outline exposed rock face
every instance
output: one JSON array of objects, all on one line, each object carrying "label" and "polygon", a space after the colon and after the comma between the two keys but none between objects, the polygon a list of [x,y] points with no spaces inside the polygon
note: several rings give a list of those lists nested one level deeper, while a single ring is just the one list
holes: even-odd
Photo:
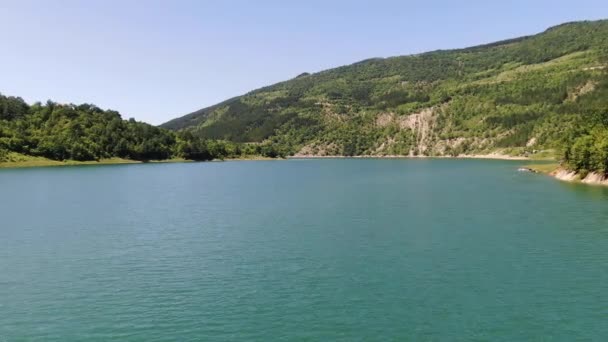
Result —
[{"label": "exposed rock face", "polygon": [[599,83],[596,81],[590,81],[592,80],[588,81],[583,85],[577,88],[573,91],[568,93],[567,101],[572,101],[572,102],[576,100],[579,96],[586,94],[593,91]]},{"label": "exposed rock face", "polygon": [[579,179],[579,177],[577,173],[573,171],[565,170],[561,169],[553,173],[552,175],[556,178],[560,180],[567,181],[574,181]]},{"label": "exposed rock face", "polygon": [[328,156],[339,155],[341,150],[336,144],[332,143],[331,144],[321,145],[309,145],[305,146],[295,155],[296,157],[315,156]]},{"label": "exposed rock face", "polygon": [[586,184],[601,185],[608,185],[608,177],[604,174],[599,173],[595,172],[588,173],[585,177],[581,179],[580,174],[574,171],[564,170],[563,168],[552,173],[551,175],[560,180],[572,182],[573,181],[579,181]]},{"label": "exposed rock face", "polygon": [[582,181],[583,183],[590,184],[604,185],[608,185],[608,179],[606,175],[594,172],[591,173],[589,173]]},{"label": "exposed rock face", "polygon": [[[409,155],[415,155],[414,148],[420,154],[430,154],[432,147],[431,135],[434,123],[436,107],[424,108],[421,112],[400,116],[392,112],[380,113],[377,117],[375,123],[376,127],[381,128],[387,127],[391,125],[396,125],[401,130],[409,130],[413,132],[415,137],[415,145],[413,150],[409,150]],[[382,143],[375,152],[382,153],[390,146],[397,142],[395,137],[389,137],[386,142]]]},{"label": "exposed rock face", "polygon": [[402,118],[399,121],[399,125],[401,129],[408,128],[412,130],[416,135],[416,145],[419,153],[424,154],[428,152],[430,144],[429,140],[434,122],[434,108],[427,108],[418,113],[412,114]]},{"label": "exposed rock face", "polygon": [[391,112],[387,113],[380,113],[376,119],[376,126],[381,128],[386,127],[394,123],[395,121],[395,114]]},{"label": "exposed rock face", "polygon": [[[472,138],[459,137],[447,139],[440,139],[437,134],[436,129],[438,118],[444,108],[450,104],[445,103],[441,105],[422,109],[418,112],[407,115],[402,115],[392,112],[382,112],[377,115],[373,124],[376,129],[383,129],[389,127],[393,127],[400,132],[406,131],[410,132],[413,139],[411,142],[411,150],[402,152],[404,156],[450,156],[462,146],[466,145],[473,148],[482,149],[491,145],[492,139],[478,137]],[[305,155],[310,156],[327,156],[340,154],[341,150],[340,146],[323,146],[317,142],[302,148],[296,155],[301,156]],[[374,150],[370,151],[369,155],[383,156],[391,153],[392,147],[402,143],[403,136],[399,134],[384,137],[384,141],[379,142]]]},{"label": "exposed rock face", "polygon": [[530,138],[526,144],[526,147],[531,147],[535,145],[537,140],[535,137]]}]

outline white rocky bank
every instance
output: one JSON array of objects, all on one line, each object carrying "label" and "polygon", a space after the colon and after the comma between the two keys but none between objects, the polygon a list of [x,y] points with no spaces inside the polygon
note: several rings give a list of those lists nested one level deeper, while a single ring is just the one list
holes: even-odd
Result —
[{"label": "white rocky bank", "polygon": [[579,181],[586,184],[603,185],[608,185],[608,179],[605,175],[593,172],[589,173],[582,180],[579,174],[573,171],[561,169],[552,173],[551,175],[560,180],[573,182],[574,181]]}]

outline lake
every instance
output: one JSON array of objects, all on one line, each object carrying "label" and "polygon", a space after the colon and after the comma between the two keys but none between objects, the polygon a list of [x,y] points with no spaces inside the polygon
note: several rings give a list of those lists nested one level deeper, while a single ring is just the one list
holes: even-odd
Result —
[{"label": "lake", "polygon": [[522,162],[477,160],[389,159],[332,159],[320,160],[256,161],[68,167],[0,170],[0,341],[142,341],[397,340],[428,341],[606,340],[608,336],[608,188],[563,183],[542,175],[516,172]]}]

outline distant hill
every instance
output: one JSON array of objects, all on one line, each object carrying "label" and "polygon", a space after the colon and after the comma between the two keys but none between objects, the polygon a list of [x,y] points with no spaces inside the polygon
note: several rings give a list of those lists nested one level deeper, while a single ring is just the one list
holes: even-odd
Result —
[{"label": "distant hill", "polygon": [[435,51],[416,55],[387,58],[375,58],[313,74],[307,74],[245,94],[165,123],[162,127],[174,130],[187,130],[197,136],[241,142],[271,142],[288,154],[319,155],[440,155],[502,150],[510,154],[543,149],[558,149],[567,153],[578,137],[590,133],[595,125],[606,117],[608,98],[608,20],[567,23],[553,27],[539,34],[456,50]]}]

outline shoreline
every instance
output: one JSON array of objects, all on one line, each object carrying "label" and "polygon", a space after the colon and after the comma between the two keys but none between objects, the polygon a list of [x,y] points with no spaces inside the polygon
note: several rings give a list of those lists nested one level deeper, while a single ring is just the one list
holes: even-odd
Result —
[{"label": "shoreline", "polygon": [[0,162],[0,169],[13,169],[26,168],[49,167],[85,166],[117,165],[137,164],[156,163],[170,163],[191,162],[183,159],[155,160],[145,162],[141,161],[118,158],[103,159],[98,161],[76,161],[72,160],[60,161],[37,157],[24,160]]},{"label": "shoreline", "polygon": [[[301,159],[344,159],[348,158],[361,159],[474,159],[528,161],[541,160],[550,160],[548,159],[537,159],[521,156],[513,156],[497,153],[492,153],[488,154],[482,154],[451,156],[397,155],[365,155],[353,156],[335,155],[331,156],[309,155],[299,155],[289,156],[285,158],[274,158],[259,156],[243,156],[232,158],[209,160],[210,162],[229,161],[259,161],[278,160]],[[181,158],[162,160],[141,161],[118,158],[103,159],[98,161],[76,161],[72,160],[62,161],[47,159],[48,158],[19,155],[16,160],[0,162],[0,169],[32,168],[39,167],[85,166],[115,165],[130,164],[165,163],[177,163],[204,162],[202,161],[188,160]]]},{"label": "shoreline", "polygon": [[529,157],[519,156],[511,156],[503,154],[492,153],[490,154],[460,155],[456,156],[428,156],[420,155],[416,156],[412,155],[365,155],[353,156],[335,155],[331,156],[309,155],[296,155],[287,157],[286,159],[342,159],[346,158],[369,159],[479,159],[502,160],[538,160]]},{"label": "shoreline", "polygon": [[345,159],[349,158],[358,159],[469,159],[492,160],[531,161],[547,161],[548,163],[542,164],[520,165],[524,168],[532,172],[546,175],[560,181],[576,184],[580,184],[596,186],[608,186],[608,177],[595,172],[591,172],[581,179],[580,175],[576,172],[564,169],[557,163],[551,163],[555,159],[537,159],[521,156],[512,156],[495,153],[489,154],[480,154],[470,155],[448,156],[378,155],[350,156],[337,155],[333,156],[305,155],[299,155],[289,156],[285,158],[272,158],[260,156],[243,156],[235,158],[218,159],[206,161],[197,161],[178,158],[163,160],[141,161],[118,158],[103,159],[98,161],[60,161],[52,160],[40,157],[27,157],[21,160],[4,162],[0,162],[0,170],[5,169],[15,169],[45,167],[93,166],[112,165],[168,163],[218,162],[245,161],[293,160],[318,159]]},{"label": "shoreline", "polygon": [[217,159],[205,161],[199,161],[180,158],[176,158],[164,160],[158,160],[142,161],[118,158],[102,159],[98,161],[73,161],[75,160],[59,161],[53,160],[41,157],[35,157],[27,156],[21,160],[0,162],[0,170],[5,169],[19,169],[26,168],[49,167],[89,166],[116,165],[141,164],[172,163],[185,163],[208,162],[235,161],[252,161],[275,160],[279,160],[282,158],[272,158],[260,156],[243,156],[235,158]]},{"label": "shoreline", "polygon": [[608,186],[608,177],[596,172],[591,172],[581,179],[581,175],[577,172],[565,169],[558,164],[549,163],[544,165],[526,165],[524,167],[536,173],[540,173],[551,177],[559,181],[575,184],[581,184],[595,186]]},{"label": "shoreline", "polygon": [[570,171],[562,168],[559,168],[548,174],[558,180],[572,183],[576,183],[588,185],[603,186],[608,186],[608,177],[596,172],[590,172],[584,177],[582,179],[580,174],[574,171]]}]

